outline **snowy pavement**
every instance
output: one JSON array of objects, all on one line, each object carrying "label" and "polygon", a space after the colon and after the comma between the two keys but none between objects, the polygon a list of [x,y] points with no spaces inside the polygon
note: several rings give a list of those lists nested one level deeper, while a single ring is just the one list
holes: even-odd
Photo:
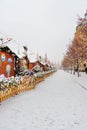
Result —
[{"label": "snowy pavement", "polygon": [[87,91],[87,74],[84,72],[80,72],[80,76],[78,78],[77,73],[73,76],[72,74],[72,77],[81,87]]},{"label": "snowy pavement", "polygon": [[[87,91],[83,88],[80,86],[79,82],[82,83],[81,81],[81,77],[79,80],[77,77],[70,74],[61,70],[58,71],[51,76],[49,77],[39,84],[38,84],[34,90],[28,91],[12,97],[3,102],[2,103],[0,107],[0,130],[87,130]],[[86,82],[87,82],[85,77],[85,84],[86,86]],[[83,80],[84,78],[82,78],[82,82]]]}]

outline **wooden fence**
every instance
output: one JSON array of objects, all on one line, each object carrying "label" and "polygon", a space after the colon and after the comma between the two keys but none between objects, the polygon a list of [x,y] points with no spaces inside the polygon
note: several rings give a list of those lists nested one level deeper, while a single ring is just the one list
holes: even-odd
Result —
[{"label": "wooden fence", "polygon": [[11,97],[25,91],[29,90],[34,89],[37,84],[43,81],[45,81],[43,80],[54,73],[52,72],[48,72],[50,73],[46,73],[42,76],[33,77],[29,77],[25,76],[18,86],[12,86],[14,85],[10,86],[4,88],[3,86],[3,89],[0,89],[0,102],[1,102],[9,98],[10,97]]}]

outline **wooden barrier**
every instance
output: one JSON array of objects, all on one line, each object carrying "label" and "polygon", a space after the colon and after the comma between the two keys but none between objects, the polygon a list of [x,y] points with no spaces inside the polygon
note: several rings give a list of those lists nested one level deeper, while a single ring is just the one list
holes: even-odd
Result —
[{"label": "wooden barrier", "polygon": [[23,82],[22,80],[18,86],[9,86],[3,89],[0,89],[0,102],[4,101],[4,100],[8,99],[8,98],[18,94],[22,92],[30,90],[35,88],[36,85],[41,82],[45,80],[44,79],[53,74],[53,72],[49,72],[51,73],[46,73],[42,76],[39,77],[38,75],[36,78],[32,77],[26,77],[28,76],[23,77]]}]

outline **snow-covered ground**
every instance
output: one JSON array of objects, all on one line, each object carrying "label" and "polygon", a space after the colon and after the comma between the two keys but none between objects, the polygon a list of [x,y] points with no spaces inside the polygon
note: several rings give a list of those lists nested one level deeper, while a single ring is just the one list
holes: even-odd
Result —
[{"label": "snow-covered ground", "polygon": [[72,74],[73,77],[71,78],[75,78],[74,79],[83,89],[87,90],[87,74],[84,72],[80,72],[80,75],[78,79],[77,73],[73,76]]},{"label": "snow-covered ground", "polygon": [[34,90],[28,91],[12,97],[1,103],[0,108],[0,130],[87,130],[87,90],[82,87],[83,85],[87,86],[87,81],[86,74],[83,74],[78,80],[77,76],[74,76],[69,73],[59,70],[50,77],[48,77],[45,81],[38,84]]}]

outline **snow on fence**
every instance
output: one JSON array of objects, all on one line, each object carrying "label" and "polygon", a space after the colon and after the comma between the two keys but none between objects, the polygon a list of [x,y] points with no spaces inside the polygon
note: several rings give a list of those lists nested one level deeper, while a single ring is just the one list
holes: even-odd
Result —
[{"label": "snow on fence", "polygon": [[5,100],[14,95],[16,95],[22,92],[29,90],[34,89],[37,84],[42,81],[44,81],[44,79],[53,74],[55,71],[49,71],[47,72],[34,74],[33,76],[26,76],[28,75],[16,77],[7,78],[3,80],[0,81],[0,102],[4,101]]}]

